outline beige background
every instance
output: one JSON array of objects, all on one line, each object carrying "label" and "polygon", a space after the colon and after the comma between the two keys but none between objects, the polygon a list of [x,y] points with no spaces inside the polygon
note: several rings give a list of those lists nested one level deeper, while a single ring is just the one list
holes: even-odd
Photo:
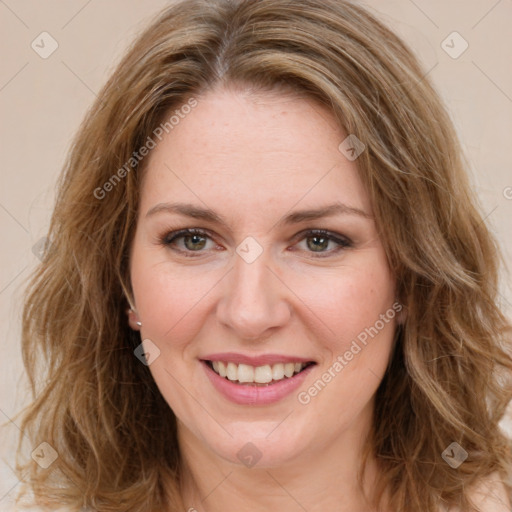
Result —
[{"label": "beige background", "polygon": [[[0,362],[0,422],[7,421],[7,427],[0,431],[0,512],[10,510],[19,483],[11,470],[13,447],[17,431],[15,415],[24,402],[26,391],[19,351],[20,299],[24,281],[38,260],[31,249],[45,233],[51,211],[55,182],[74,134],[85,112],[127,45],[166,2],[162,0],[131,1],[113,0],[0,0],[2,64],[0,70],[1,154],[0,221],[2,229],[0,289],[0,320],[4,334]],[[512,260],[512,95],[511,46],[512,0],[397,0],[385,1],[369,0],[364,3],[393,28],[415,49],[430,77],[446,102],[460,135],[469,162],[472,179],[481,199],[486,221],[501,242],[507,262]],[[46,39],[44,50],[39,35],[45,30],[58,42],[58,49],[44,60],[30,47],[33,40],[41,51],[50,49],[50,40]],[[509,278],[503,277],[501,293],[505,309],[512,317],[512,294]],[[458,35],[447,37],[456,30],[469,45],[466,51],[456,59],[447,54],[441,44],[452,53],[460,51],[465,43]]]}]

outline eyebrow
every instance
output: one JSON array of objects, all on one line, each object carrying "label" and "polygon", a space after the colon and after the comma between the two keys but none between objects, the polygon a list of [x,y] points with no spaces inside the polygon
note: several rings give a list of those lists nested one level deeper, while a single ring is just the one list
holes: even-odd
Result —
[{"label": "eyebrow", "polygon": [[[303,210],[292,212],[283,217],[277,224],[280,225],[286,225],[338,215],[353,215],[362,217],[366,219],[373,219],[373,216],[358,208],[354,207],[339,202],[320,208]],[[146,218],[162,212],[173,213],[222,225],[227,226],[226,220],[220,215],[208,208],[203,208],[187,203],[159,203],[148,210],[146,214]]]}]

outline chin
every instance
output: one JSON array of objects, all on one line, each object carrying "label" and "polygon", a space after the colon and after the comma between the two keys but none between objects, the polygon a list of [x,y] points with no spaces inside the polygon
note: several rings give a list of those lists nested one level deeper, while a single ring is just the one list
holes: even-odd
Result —
[{"label": "chin", "polygon": [[234,423],[226,429],[233,434],[233,438],[226,434],[222,439],[204,439],[211,449],[217,456],[234,464],[251,468],[267,469],[285,466],[292,463],[303,454],[313,448],[314,440],[307,441],[312,431],[306,432],[297,425],[291,430],[287,419],[280,425],[277,421],[267,422],[260,422]]}]

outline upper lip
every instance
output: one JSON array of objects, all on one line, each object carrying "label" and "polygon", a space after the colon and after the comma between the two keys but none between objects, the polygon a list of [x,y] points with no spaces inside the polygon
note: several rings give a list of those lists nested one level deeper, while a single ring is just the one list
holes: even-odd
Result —
[{"label": "upper lip", "polygon": [[274,354],[248,355],[231,352],[224,353],[219,353],[211,354],[201,358],[203,361],[214,361],[231,362],[237,364],[245,364],[256,367],[266,365],[271,365],[279,363],[302,363],[315,362],[314,360],[297,356],[284,355],[280,354]]}]

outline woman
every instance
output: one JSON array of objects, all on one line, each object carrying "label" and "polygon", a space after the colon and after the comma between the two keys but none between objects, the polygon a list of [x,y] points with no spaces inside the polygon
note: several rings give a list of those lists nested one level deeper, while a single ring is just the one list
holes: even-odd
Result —
[{"label": "woman", "polygon": [[497,426],[511,397],[511,360],[503,345],[511,339],[508,323],[497,306],[497,250],[469,191],[454,130],[435,92],[405,44],[362,8],[342,0],[294,0],[226,1],[187,0],[172,5],[140,36],[106,85],[81,128],[63,174],[50,232],[51,245],[28,293],[24,314],[23,353],[36,395],[22,426],[34,445],[56,451],[53,463],[44,468],[32,461],[20,470],[41,506],[102,511],[248,510],[425,511],[510,510],[507,477],[511,445]]}]

